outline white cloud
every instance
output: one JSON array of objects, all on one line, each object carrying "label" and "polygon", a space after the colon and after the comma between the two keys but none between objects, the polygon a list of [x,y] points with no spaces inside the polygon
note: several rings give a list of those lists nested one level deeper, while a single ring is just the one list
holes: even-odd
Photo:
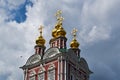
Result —
[{"label": "white cloud", "polygon": [[[72,0],[69,3],[68,0],[63,1],[57,1],[49,0],[51,1],[37,0],[33,0],[34,4],[33,7],[29,6],[26,6],[27,11],[26,14],[27,17],[25,22],[21,23],[20,24],[14,21],[7,22],[3,21],[10,17],[8,16],[9,12],[7,12],[5,0],[1,0],[0,3],[1,6],[0,7],[2,6],[2,8],[0,8],[0,13],[3,15],[0,15],[0,35],[1,39],[0,44],[0,51],[1,49],[0,55],[2,56],[0,59],[0,75],[6,74],[8,73],[11,75],[7,76],[7,80],[20,80],[23,78],[19,78],[23,76],[17,76],[19,75],[23,75],[22,71],[18,68],[24,64],[29,56],[33,54],[34,54],[34,50],[35,40],[39,34],[38,29],[38,28],[40,24],[45,25],[43,33],[45,40],[46,38],[47,45],[48,47],[49,40],[51,37],[51,31],[54,26],[55,22],[54,12],[58,9],[62,9],[64,14],[67,14],[67,19],[64,20],[70,22],[67,27],[65,26],[64,26],[67,30],[65,30],[69,33],[70,32],[68,28],[70,27],[68,26],[72,26],[74,27],[73,23],[77,25],[82,24],[80,31],[80,37],[77,37],[85,43],[83,44],[93,43],[98,41],[105,40],[110,38],[110,34],[112,29],[110,25],[108,24],[106,24],[106,20],[108,12],[107,12],[112,6],[113,8],[113,2],[114,4],[118,1],[116,0],[112,0],[108,2],[108,0],[95,0],[95,2],[91,3],[87,1],[83,1],[82,4],[84,5],[82,10],[80,3],[81,5],[80,1],[76,0],[75,2]],[[10,9],[19,8],[15,6],[18,6],[24,3],[25,0],[9,0],[8,3],[9,9]],[[77,21],[72,21],[72,20],[75,16],[77,18],[73,19]],[[77,20],[78,22],[81,18],[81,24],[80,21],[78,24]],[[46,20],[50,22],[47,23]],[[20,56],[23,56],[21,59]],[[67,37],[69,38],[69,34]],[[81,11],[82,15],[80,14]],[[80,19],[76,19],[79,18],[80,17]],[[86,25],[88,26],[83,26]],[[18,74],[15,73],[17,72]],[[71,22],[70,20],[71,18]]]},{"label": "white cloud", "polygon": [[105,40],[110,38],[111,28],[112,27],[100,26],[93,26],[93,28],[92,26],[89,30],[88,27],[86,27],[82,28],[81,32],[79,33],[81,40],[85,43],[93,43],[101,40]]},{"label": "white cloud", "polygon": [[[98,41],[102,40],[106,40],[110,38],[111,37],[110,35],[112,34],[110,34],[113,28],[117,26],[112,27],[113,25],[111,24],[111,20],[113,16],[112,14],[110,17],[110,13],[112,13],[113,11],[112,9],[119,6],[117,6],[118,2],[119,4],[120,2],[119,0],[113,0],[107,1],[109,0],[92,0],[88,1],[85,1],[83,7],[81,15],[81,25],[83,26],[80,33],[80,37],[85,44],[86,42],[89,43]],[[112,21],[112,23],[116,23],[116,21]],[[116,12],[118,11],[114,12],[115,13],[118,13]]]},{"label": "white cloud", "polygon": [[111,17],[107,15],[111,14],[109,13],[113,11],[112,9],[119,6],[116,5],[120,3],[120,1],[118,0],[108,0],[110,1],[106,0],[93,0],[95,1],[89,0],[91,1],[86,1],[84,4],[82,11],[82,18],[83,16],[82,20],[83,22],[81,23],[86,24],[87,21],[90,21],[92,23],[90,20],[92,19],[95,23],[95,20],[97,23],[97,21],[102,24],[106,24],[107,23],[103,23],[107,20],[108,17]]},{"label": "white cloud", "polygon": [[[0,48],[1,52],[0,52],[2,57],[0,59],[0,64],[1,62],[0,69],[0,76],[5,75],[6,75],[6,80],[21,80],[23,78],[22,75],[23,74],[22,70],[19,69],[19,67],[23,65],[26,61],[30,55],[34,54],[34,50],[35,40],[39,34],[38,29],[39,25],[44,23],[45,16],[44,15],[45,13],[43,8],[41,7],[41,9],[38,7],[42,6],[42,4],[36,2],[34,6],[34,7],[27,6],[27,14],[26,12],[27,17],[26,21],[24,23],[20,23],[20,24],[15,21],[5,22],[4,22],[9,16],[8,17],[8,12],[6,12],[6,8],[4,9],[5,8],[0,9],[0,10],[3,15],[1,16],[0,17],[1,18],[0,25],[1,23],[0,30],[0,35],[1,39],[0,44]],[[49,28],[45,28],[46,34]],[[21,55],[22,57],[22,58],[20,57]],[[9,74],[9,75],[6,74],[10,73]],[[15,3],[10,3],[13,4]],[[16,5],[18,5],[17,3]],[[16,73],[17,71],[17,75]]]}]

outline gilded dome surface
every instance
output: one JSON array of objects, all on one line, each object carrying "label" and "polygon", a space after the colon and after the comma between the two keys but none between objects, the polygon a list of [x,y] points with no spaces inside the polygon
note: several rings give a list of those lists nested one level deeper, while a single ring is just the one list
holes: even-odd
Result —
[{"label": "gilded dome surface", "polygon": [[52,31],[52,35],[55,39],[56,36],[56,33],[59,27],[56,23],[56,26],[55,27]]},{"label": "gilded dome surface", "polygon": [[40,46],[44,46],[45,42],[45,40],[42,35],[42,31],[43,27],[41,24],[40,27],[38,30],[40,30],[40,35],[36,40],[36,44]]},{"label": "gilded dome surface", "polygon": [[41,36],[39,36],[36,40],[36,44],[42,46],[44,46],[45,42],[45,39]]},{"label": "gilded dome surface", "polygon": [[78,43],[76,39],[73,39],[71,43],[70,42],[70,47],[73,48],[78,48],[80,44],[79,45],[79,41]]},{"label": "gilded dome surface", "polygon": [[55,27],[52,31],[52,35],[54,39],[55,38],[60,37],[60,36],[65,37],[66,33],[67,32],[63,29],[62,25],[62,21],[65,19],[61,16],[62,11],[60,10],[58,10],[56,14],[56,16],[57,22]]},{"label": "gilded dome surface", "polygon": [[52,31],[52,36],[55,37],[56,37],[56,33],[57,29],[55,27]]},{"label": "gilded dome surface", "polygon": [[58,37],[61,36],[65,37],[66,33],[67,32],[63,29],[64,28],[60,26],[56,32],[56,36]]},{"label": "gilded dome surface", "polygon": [[73,39],[70,44],[70,47],[73,48],[78,48],[80,44],[79,43],[76,39],[76,35],[77,29],[75,27],[72,31]]}]

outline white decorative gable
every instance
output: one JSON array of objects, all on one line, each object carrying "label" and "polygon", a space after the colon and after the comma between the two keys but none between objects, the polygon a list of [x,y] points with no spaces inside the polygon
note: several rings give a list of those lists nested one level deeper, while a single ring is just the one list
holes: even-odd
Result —
[{"label": "white decorative gable", "polygon": [[27,61],[25,65],[29,65],[39,62],[41,60],[41,56],[39,54],[35,54],[31,56]]},{"label": "white decorative gable", "polygon": [[41,63],[39,71],[37,72],[39,73],[41,73],[45,72],[45,69]]},{"label": "white decorative gable", "polygon": [[57,48],[51,48],[46,51],[44,57],[43,55],[43,59],[51,58],[52,57],[58,54],[59,53],[60,53],[59,49]]},{"label": "white decorative gable", "polygon": [[33,76],[37,74],[36,73],[34,70],[31,70],[29,74],[29,76]]},{"label": "white decorative gable", "polygon": [[55,65],[52,63],[51,63],[48,68],[48,70],[55,69]]}]

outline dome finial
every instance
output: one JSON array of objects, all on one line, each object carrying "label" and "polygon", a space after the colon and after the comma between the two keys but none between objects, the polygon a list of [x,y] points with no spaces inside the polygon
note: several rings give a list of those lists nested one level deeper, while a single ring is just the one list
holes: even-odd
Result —
[{"label": "dome finial", "polygon": [[62,21],[65,19],[61,16],[62,12],[61,10],[58,10],[55,15],[57,20],[57,22],[54,29],[52,31],[52,35],[54,38],[62,36],[63,37],[65,37],[66,33],[66,32],[62,26]]},{"label": "dome finial", "polygon": [[40,32],[40,36],[42,36],[42,29],[44,28],[41,24],[40,27],[38,29]]},{"label": "dome finial", "polygon": [[78,48],[79,46],[79,44],[76,39],[77,34],[76,36],[78,30],[75,28],[72,30],[73,39],[71,43],[70,42],[70,47],[73,48]]},{"label": "dome finial", "polygon": [[78,30],[77,30],[75,27],[72,31],[73,38],[76,39],[76,35]]},{"label": "dome finial", "polygon": [[63,23],[61,22],[65,19],[61,16],[62,12],[61,10],[58,10],[55,15],[57,20],[57,24],[59,25]]},{"label": "dome finial", "polygon": [[40,31],[40,35],[36,40],[36,44],[40,46],[44,46],[45,42],[45,40],[42,35],[42,31],[43,27],[41,24],[40,27],[37,29]]}]

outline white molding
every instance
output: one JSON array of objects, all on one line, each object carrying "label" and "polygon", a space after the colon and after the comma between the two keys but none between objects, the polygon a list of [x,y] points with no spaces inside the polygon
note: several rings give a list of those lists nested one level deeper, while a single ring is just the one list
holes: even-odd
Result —
[{"label": "white molding", "polygon": [[48,80],[51,80],[52,77],[52,80],[55,80],[55,76],[56,78],[55,73],[55,69],[51,69],[53,70],[50,70],[46,73],[48,73]]},{"label": "white molding", "polygon": [[65,76],[64,74],[65,78],[64,80],[66,80],[66,60],[63,62],[65,62],[64,65],[65,63],[65,68],[64,72]]},{"label": "white molding", "polygon": [[[45,80],[45,73],[39,73],[38,76],[38,80]],[[43,79],[40,79],[41,78]]]},{"label": "white molding", "polygon": [[39,68],[39,69],[38,73],[42,73],[46,71],[42,64],[41,64]]},{"label": "white molding", "polygon": [[29,74],[29,76],[33,76],[37,74],[36,73],[34,70],[31,70]]},{"label": "white molding", "polygon": [[29,74],[29,80],[35,80],[35,78],[36,72],[33,70],[31,70]]},{"label": "white molding", "polygon": [[59,80],[59,75],[60,77],[59,73],[60,75],[60,58],[58,56],[58,80]]},{"label": "white molding", "polygon": [[55,65],[52,63],[51,63],[48,68],[48,70],[55,69]]},{"label": "white molding", "polygon": [[62,55],[61,57],[61,74],[60,72],[61,76],[61,80],[63,79],[63,66]]},{"label": "white molding", "polygon": [[27,78],[28,72],[27,74],[28,70],[29,69],[26,69],[24,75],[24,80],[27,80]]},{"label": "white molding", "polygon": [[29,80],[35,80],[35,76],[31,76],[30,75]]}]

